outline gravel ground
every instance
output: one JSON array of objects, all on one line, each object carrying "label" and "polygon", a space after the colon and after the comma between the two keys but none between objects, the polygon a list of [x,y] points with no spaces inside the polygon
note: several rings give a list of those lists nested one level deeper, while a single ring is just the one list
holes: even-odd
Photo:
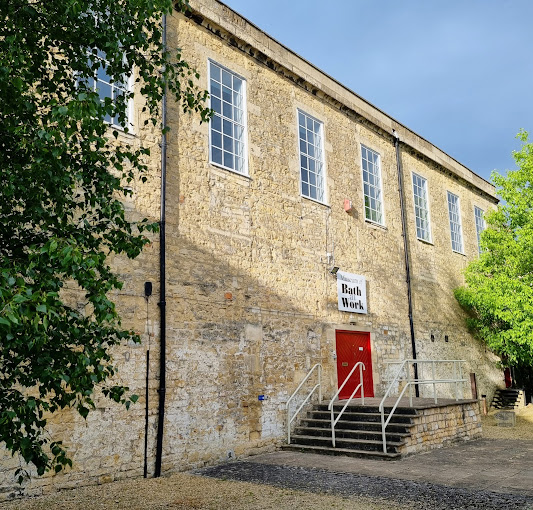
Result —
[{"label": "gravel ground", "polygon": [[410,508],[425,510],[453,510],[473,509],[496,510],[504,509],[509,510],[533,508],[533,499],[518,495],[496,493],[488,491],[462,489],[428,483],[369,476],[347,473],[336,473],[318,469],[261,464],[246,462],[234,462],[201,470],[200,473],[206,476],[265,484],[318,493],[330,493],[347,498],[362,497],[384,499],[397,505],[403,504]]},{"label": "gravel ground", "polygon": [[[68,490],[37,498],[18,500],[0,504],[1,510],[78,510],[82,509],[175,510],[291,510],[321,509],[334,510],[386,510],[429,509],[433,510],[492,509],[533,509],[533,500],[519,495],[501,494],[486,491],[455,488],[429,483],[324,471],[319,469],[257,464],[243,461],[225,464],[191,473],[183,473],[160,479],[138,479]],[[505,428],[496,426],[493,409],[483,420],[484,437],[491,439],[533,439],[533,404],[517,412],[517,427]]]}]

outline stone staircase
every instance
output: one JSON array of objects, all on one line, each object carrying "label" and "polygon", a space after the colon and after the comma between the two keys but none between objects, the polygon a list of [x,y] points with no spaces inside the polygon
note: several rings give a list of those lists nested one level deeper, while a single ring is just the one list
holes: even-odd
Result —
[{"label": "stone staircase", "polygon": [[491,403],[491,407],[498,409],[511,408],[511,409],[520,407],[525,405],[525,396],[523,390],[517,389],[507,388],[509,389],[497,389],[493,399]]},{"label": "stone staircase", "polygon": [[[417,416],[416,410],[408,407],[398,407],[386,429],[387,447],[387,453],[383,452],[381,425],[381,415],[377,406],[350,405],[343,414],[335,428],[336,442],[336,447],[332,448],[331,433],[331,415],[326,404],[316,404],[300,422],[295,428],[291,438],[291,445],[285,445],[283,449],[309,452],[314,453],[393,460],[401,457],[400,449],[411,435],[410,429],[413,425],[413,418]],[[344,405],[344,403],[334,404],[334,412],[336,417]],[[385,408],[386,416],[391,408]]]}]

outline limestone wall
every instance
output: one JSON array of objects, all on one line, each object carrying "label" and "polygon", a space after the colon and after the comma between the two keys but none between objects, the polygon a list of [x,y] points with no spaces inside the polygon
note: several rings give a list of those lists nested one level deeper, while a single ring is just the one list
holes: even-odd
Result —
[{"label": "limestone wall", "polygon": [[482,437],[482,427],[478,401],[442,406],[428,409],[418,410],[418,414],[413,420],[414,424],[411,430],[411,435],[407,440],[406,445],[401,448],[401,454],[406,455],[423,452],[461,442]]}]

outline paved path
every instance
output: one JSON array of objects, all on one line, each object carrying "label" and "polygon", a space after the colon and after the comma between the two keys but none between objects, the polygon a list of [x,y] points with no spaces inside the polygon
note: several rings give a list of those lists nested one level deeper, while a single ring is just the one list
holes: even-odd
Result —
[{"label": "paved path", "polygon": [[496,509],[533,509],[533,441],[503,440],[482,439],[409,457],[398,461],[383,461],[279,451],[274,453],[261,455],[197,471],[202,475],[261,483],[316,492],[327,492],[347,497],[355,495],[386,499],[421,509],[462,509],[473,508]]}]

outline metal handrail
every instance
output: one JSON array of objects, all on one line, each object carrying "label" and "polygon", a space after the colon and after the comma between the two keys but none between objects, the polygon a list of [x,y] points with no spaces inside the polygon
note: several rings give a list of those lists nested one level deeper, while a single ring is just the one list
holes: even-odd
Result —
[{"label": "metal handrail", "polygon": [[[436,384],[445,383],[451,383],[455,384],[456,401],[459,401],[459,383],[468,382],[462,376],[462,369],[461,364],[466,360],[411,360],[402,361],[396,376],[392,380],[380,403],[379,408],[381,415],[383,452],[387,454],[386,439],[386,428],[390,421],[405,392],[409,388],[410,407],[413,407],[412,394],[412,387],[416,385],[425,384],[433,384],[434,404],[438,403],[436,388]],[[400,376],[406,364],[414,363],[432,363],[432,379],[424,380],[419,378],[411,380],[411,375],[408,367],[406,374],[407,382],[397,399],[388,416],[385,422],[384,404],[392,389],[395,384],[400,382]],[[435,368],[435,363],[453,363],[453,373],[454,377],[449,379],[436,379]],[[459,367],[459,373],[457,378],[457,367]]]},{"label": "metal handrail", "polygon": [[[322,403],[321,373],[322,369],[321,364],[317,362],[311,369],[306,376],[301,382],[297,388],[289,398],[286,403],[287,417],[287,436],[288,444],[290,444],[290,432],[291,424],[313,394],[318,387],[319,393],[319,403]],[[289,406],[291,402],[301,388],[309,378],[316,369],[318,370],[318,383],[316,384],[292,417],[290,417],[290,410]]]},{"label": "metal handrail", "polygon": [[[332,442],[332,446],[335,447],[335,425],[337,424],[345,410],[351,401],[358,390],[361,389],[362,406],[364,403],[364,393],[363,374],[363,370],[366,370],[364,363],[358,361],[352,369],[336,393],[331,400],[328,406],[328,410],[330,410],[331,414],[331,424]],[[338,415],[336,419],[334,419],[334,414],[333,403],[337,398],[341,391],[347,383],[350,378],[355,371],[357,367],[359,367],[360,383],[355,389],[346,403],[343,408]]]}]

